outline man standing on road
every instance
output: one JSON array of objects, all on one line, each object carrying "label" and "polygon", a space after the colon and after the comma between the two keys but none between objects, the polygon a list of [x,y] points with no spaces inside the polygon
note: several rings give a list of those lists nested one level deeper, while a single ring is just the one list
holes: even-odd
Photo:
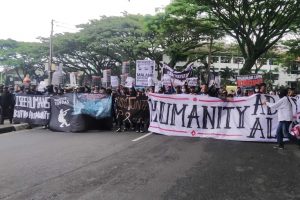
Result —
[{"label": "man standing on road", "polygon": [[287,95],[288,95],[288,90],[286,89],[281,89],[279,95],[280,99],[275,103],[264,102],[264,104],[265,104],[272,109],[276,109],[278,112],[278,119],[279,123],[277,129],[276,134],[278,146],[273,147],[279,149],[284,149],[284,145],[283,140],[284,135],[288,135],[291,140],[291,136],[289,132],[289,127],[291,123],[293,118],[292,105],[291,101]]},{"label": "man standing on road", "polygon": [[1,124],[5,123],[4,122],[4,119],[7,118],[9,119],[10,123],[12,123],[13,115],[14,103],[14,99],[13,94],[10,93],[7,86],[5,86],[2,94],[0,103],[2,108],[2,117],[0,123]]}]

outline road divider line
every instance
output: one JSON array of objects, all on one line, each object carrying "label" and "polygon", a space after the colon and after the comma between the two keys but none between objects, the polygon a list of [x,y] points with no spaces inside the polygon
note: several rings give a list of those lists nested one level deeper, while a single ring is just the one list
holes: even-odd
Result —
[{"label": "road divider line", "polygon": [[134,142],[138,141],[142,139],[151,135],[152,135],[152,132],[148,133],[142,136],[132,140]]}]

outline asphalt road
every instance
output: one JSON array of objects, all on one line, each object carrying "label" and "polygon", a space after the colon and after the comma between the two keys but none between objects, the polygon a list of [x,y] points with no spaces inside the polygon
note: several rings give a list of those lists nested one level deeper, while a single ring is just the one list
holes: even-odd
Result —
[{"label": "asphalt road", "polygon": [[82,133],[59,133],[40,129],[36,130],[22,131],[0,135],[0,199],[25,200],[59,200],[68,199],[97,200],[101,199],[114,200],[122,199],[135,200],[177,199],[218,200],[268,199],[277,200],[287,199],[292,200],[300,200],[300,149],[295,145],[286,145],[286,150],[274,150],[271,144],[227,141],[219,140],[181,137],[170,137],[153,134],[136,141],[131,141],[143,135],[135,133],[92,132]]}]

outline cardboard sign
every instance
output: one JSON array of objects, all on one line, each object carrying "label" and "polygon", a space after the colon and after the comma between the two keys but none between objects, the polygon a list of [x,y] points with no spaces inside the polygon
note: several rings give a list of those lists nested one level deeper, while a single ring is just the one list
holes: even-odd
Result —
[{"label": "cardboard sign", "polygon": [[125,87],[130,88],[134,86],[135,86],[134,82],[135,84],[135,79],[131,77],[127,77],[125,84]]}]

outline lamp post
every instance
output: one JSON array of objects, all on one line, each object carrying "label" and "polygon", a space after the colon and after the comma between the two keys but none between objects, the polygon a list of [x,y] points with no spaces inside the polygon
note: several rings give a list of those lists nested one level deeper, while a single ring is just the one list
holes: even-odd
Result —
[{"label": "lamp post", "polygon": [[52,65],[53,49],[52,41],[53,39],[53,26],[54,20],[51,20],[51,29],[49,41],[49,56],[48,71],[48,83],[50,86],[52,81],[51,78],[51,71]]}]

